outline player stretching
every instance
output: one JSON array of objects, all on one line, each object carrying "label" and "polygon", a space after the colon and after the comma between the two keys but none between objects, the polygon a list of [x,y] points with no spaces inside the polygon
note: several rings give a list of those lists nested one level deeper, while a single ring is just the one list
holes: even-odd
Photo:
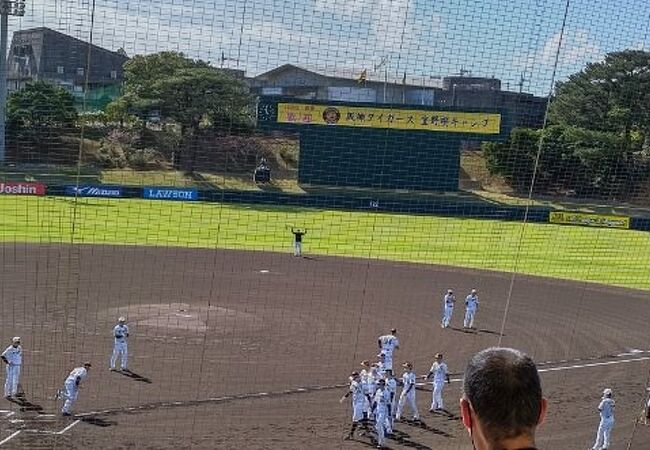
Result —
[{"label": "player stretching", "polygon": [[6,365],[6,380],[4,390],[5,398],[9,400],[17,395],[20,374],[22,361],[22,356],[21,337],[13,337],[12,341],[12,345],[6,348],[0,357]]},{"label": "player stretching", "polygon": [[442,354],[438,353],[435,356],[435,360],[428,374],[422,378],[426,380],[433,377],[432,403],[429,411],[432,412],[439,411],[444,409],[444,406],[442,397],[442,393],[445,380],[449,385],[450,381],[447,365],[443,360]]},{"label": "player stretching", "polygon": [[449,326],[453,312],[454,305],[456,300],[452,290],[450,288],[444,297],[443,302],[443,309],[444,307],[443,318],[441,324],[441,328],[447,328]]},{"label": "player stretching", "polygon": [[65,416],[71,416],[70,409],[77,399],[78,393],[82,381],[85,380],[91,367],[91,363],[85,362],[82,367],[80,367],[73,369],[65,380],[63,389],[58,391],[55,399],[61,399],[65,400],[61,413]]},{"label": "player stretching", "polygon": [[388,369],[392,370],[394,368],[392,366],[394,350],[399,348],[399,341],[397,337],[397,329],[394,328],[390,330],[390,334],[385,335],[378,337],[378,346],[381,351],[384,355],[384,369]]},{"label": "player stretching", "polygon": [[600,415],[600,421],[597,433],[597,438],[592,450],[604,450],[609,448],[611,431],[614,424],[614,415],[615,401],[612,399],[613,393],[611,389],[604,389],[602,399],[598,407]]},{"label": "player stretching", "polygon": [[479,305],[479,302],[476,289],[472,289],[471,293],[466,297],[465,301],[466,311],[464,321],[464,328],[472,329],[474,324],[474,317]]},{"label": "player stretching", "polygon": [[419,421],[419,414],[416,402],[416,391],[415,387],[416,381],[416,375],[413,369],[413,365],[409,362],[405,362],[403,366],[405,370],[402,377],[402,389],[399,400],[396,416],[396,420],[400,421],[405,403],[408,403],[413,412],[413,421]]},{"label": "player stretching", "polygon": [[341,404],[348,396],[352,395],[352,411],[353,409],[351,429],[345,439],[353,439],[354,435],[359,423],[364,420],[364,405],[365,399],[364,390],[359,373],[355,371],[350,375],[350,386],[348,391],[340,400]]},{"label": "player stretching", "polygon": [[129,336],[129,329],[126,323],[125,317],[120,317],[118,320],[118,324],[113,328],[114,344],[113,352],[110,361],[110,371],[116,371],[115,367],[118,356],[121,352],[121,366],[120,370],[127,371],[128,352],[127,339]]},{"label": "player stretching", "polygon": [[307,234],[307,230],[306,229],[302,230],[291,227],[291,232],[293,233],[294,237],[294,256],[298,257],[302,256],[302,240],[303,236]]}]

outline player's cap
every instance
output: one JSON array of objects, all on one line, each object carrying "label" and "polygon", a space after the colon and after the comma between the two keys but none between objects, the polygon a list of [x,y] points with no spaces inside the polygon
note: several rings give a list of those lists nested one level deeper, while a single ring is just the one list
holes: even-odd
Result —
[{"label": "player's cap", "polygon": [[122,316],[118,318],[118,322],[126,322],[126,318],[123,316]]},{"label": "player's cap", "polygon": [[608,388],[607,388],[603,390],[603,395],[604,397],[608,397],[612,396],[613,392],[612,389]]},{"label": "player's cap", "polygon": [[413,367],[412,363],[408,362],[406,362],[402,364],[402,367],[407,368],[411,368]]},{"label": "player's cap", "polygon": [[352,377],[358,377],[359,375],[360,374],[356,371],[354,371],[349,375]]},{"label": "player's cap", "polygon": [[471,292],[472,294],[476,294],[477,292],[477,290],[476,289],[472,289]]},{"label": "player's cap", "polygon": [[21,338],[17,336],[15,337],[13,337],[12,340],[13,343],[20,342],[21,340]]},{"label": "player's cap", "polygon": [[369,366],[370,364],[368,360],[364,360],[362,361],[361,361],[360,365],[365,366]]},{"label": "player's cap", "polygon": [[92,364],[89,362],[87,361],[83,363],[84,368],[85,367],[89,367],[88,368],[92,367]]},{"label": "player's cap", "polygon": [[448,294],[453,294],[453,290],[452,289],[448,289]]},{"label": "player's cap", "polygon": [[390,330],[392,334],[393,334],[397,333],[397,329],[395,328],[393,328]]},{"label": "player's cap", "polygon": [[443,357],[444,356],[440,353],[436,353],[435,355],[435,359],[442,359]]},{"label": "player's cap", "polygon": [[377,358],[385,357],[385,353],[383,352],[379,352],[381,353],[377,354]]}]

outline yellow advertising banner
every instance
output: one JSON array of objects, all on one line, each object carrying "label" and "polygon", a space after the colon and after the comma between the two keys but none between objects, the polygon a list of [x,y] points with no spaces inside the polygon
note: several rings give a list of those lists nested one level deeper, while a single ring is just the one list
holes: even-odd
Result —
[{"label": "yellow advertising banner", "polygon": [[626,229],[630,229],[630,217],[624,216],[607,215],[573,212],[566,211],[568,212],[551,212],[549,219],[550,223],[577,225],[597,227],[617,228]]},{"label": "yellow advertising banner", "polygon": [[303,125],[314,125],[377,128],[387,128],[403,130],[417,130],[426,131],[489,134],[500,134],[501,115],[492,113],[481,113],[446,111],[433,111],[387,108],[340,106],[332,106],[317,104],[285,103],[278,103],[278,123],[285,123]]}]

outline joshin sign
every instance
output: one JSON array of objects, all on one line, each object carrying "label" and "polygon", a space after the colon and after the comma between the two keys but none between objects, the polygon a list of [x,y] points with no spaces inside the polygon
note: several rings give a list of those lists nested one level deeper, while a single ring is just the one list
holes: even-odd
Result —
[{"label": "joshin sign", "polygon": [[45,195],[46,191],[46,187],[43,183],[21,182],[0,182],[0,195],[34,195],[41,196]]}]

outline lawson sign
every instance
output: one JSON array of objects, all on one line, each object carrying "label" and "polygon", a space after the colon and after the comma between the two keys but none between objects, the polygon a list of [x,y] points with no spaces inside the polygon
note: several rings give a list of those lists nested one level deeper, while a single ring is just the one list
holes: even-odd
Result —
[{"label": "lawson sign", "polygon": [[90,197],[122,197],[123,193],[122,188],[118,186],[105,186],[83,185],[75,186],[77,185],[67,185],[65,188],[65,194],[69,196]]},{"label": "lawson sign", "polygon": [[195,189],[179,189],[167,188],[145,187],[143,190],[143,198],[150,199],[169,200],[190,201],[194,201],[198,200],[198,191]]}]

